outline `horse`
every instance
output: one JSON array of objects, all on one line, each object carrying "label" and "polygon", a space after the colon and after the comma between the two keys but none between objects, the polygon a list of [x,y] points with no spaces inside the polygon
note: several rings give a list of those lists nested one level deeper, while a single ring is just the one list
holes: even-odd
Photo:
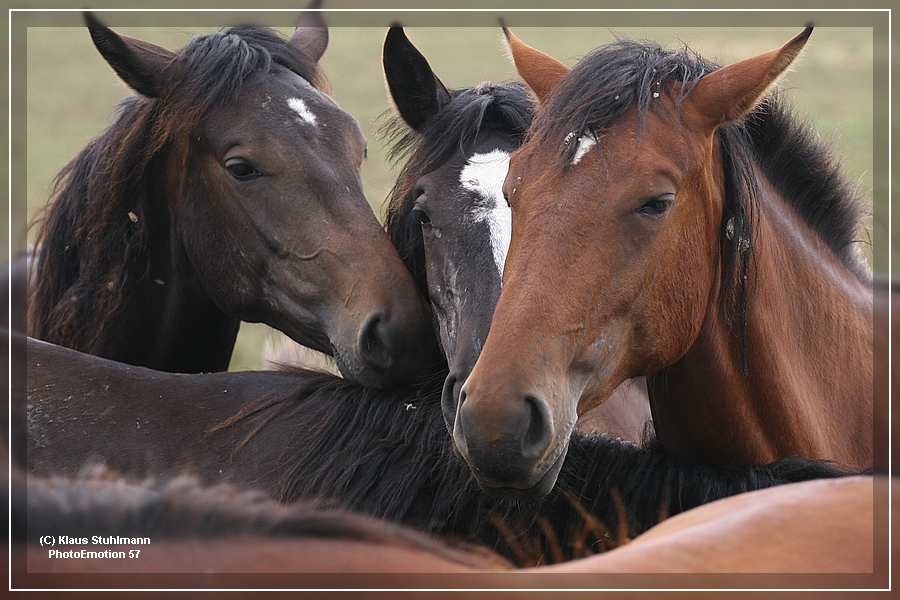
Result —
[{"label": "horse", "polygon": [[[33,555],[43,567],[31,568],[31,572],[52,572],[67,561],[55,559],[48,550],[55,549],[62,554],[68,551],[131,551],[133,561],[98,560],[99,573],[118,565],[152,572],[163,564],[162,572],[192,572],[214,552],[197,553],[191,542],[228,548],[236,543],[243,548],[243,570],[277,572],[280,567],[268,556],[257,553],[252,540],[278,541],[319,538],[339,542],[384,544],[385,555],[396,551],[403,559],[392,559],[396,570],[409,571],[411,551],[426,553],[463,567],[491,570],[511,568],[511,564],[497,555],[481,548],[451,545],[409,528],[346,511],[322,509],[310,502],[281,505],[262,492],[244,490],[228,484],[203,485],[195,478],[184,476],[160,481],[151,479],[135,482],[105,468],[98,467],[77,477],[27,477],[19,471],[13,472],[13,539],[35,545]],[[194,560],[172,560],[173,548],[194,548]],[[55,546],[39,547],[34,543],[49,533],[54,537]],[[297,555],[291,554],[290,566],[297,573]],[[249,556],[255,556],[256,567],[250,567]],[[80,572],[94,571],[89,566]],[[307,569],[317,562],[308,561]]]},{"label": "horse", "polygon": [[[379,134],[388,141],[388,157],[400,170],[388,198],[385,221],[388,234],[422,293],[430,301],[442,351],[450,367],[445,379],[445,395],[460,384],[457,373],[469,371],[477,358],[489,330],[492,315],[500,290],[504,259],[508,244],[509,209],[499,192],[510,152],[519,146],[533,118],[534,99],[520,83],[494,85],[487,81],[470,88],[449,90],[399,26],[389,28],[381,54],[389,96],[395,108],[384,113]],[[614,392],[609,401],[585,417],[580,426],[639,442],[650,417],[644,381],[627,381]],[[278,368],[285,364],[329,368],[296,344],[284,344],[266,353],[266,360]]]},{"label": "horse", "polygon": [[28,333],[34,337],[115,360],[165,371],[196,373],[227,370],[240,320],[267,323],[304,345],[334,356],[342,375],[369,385],[395,385],[411,380],[440,360],[429,310],[363,194],[360,170],[367,144],[357,121],[328,97],[325,77],[318,63],[327,46],[328,30],[318,12],[305,13],[289,41],[267,27],[237,27],[193,38],[179,53],[117,34],[87,14],[88,28],[97,50],[135,94],[122,102],[116,122],[91,142],[59,173],[53,196],[37,231],[38,264],[29,306]]},{"label": "horse", "polygon": [[399,389],[368,388],[333,375],[309,371],[176,374],[127,365],[29,338],[27,342],[28,390],[12,396],[28,404],[13,411],[27,413],[27,466],[31,476],[77,475],[97,463],[133,479],[193,476],[205,485],[220,483],[264,491],[283,503],[314,500],[324,507],[352,510],[419,529],[427,534],[483,545],[521,566],[561,562],[612,548],[652,527],[665,517],[726,496],[806,479],[845,476],[848,472],[817,461],[785,458],[766,466],[707,466],[674,459],[660,443],[640,445],[604,434],[575,431],[557,489],[541,501],[502,500],[483,493],[466,464],[455,453],[441,414],[441,381],[412,395]]},{"label": "horse", "polygon": [[[509,240],[510,211],[500,192],[510,153],[520,145],[533,118],[534,99],[520,83],[494,85],[487,81],[471,88],[451,90],[446,87],[399,25],[390,28],[383,43],[382,60],[388,91],[395,109],[382,125],[380,132],[390,142],[388,158],[401,166],[388,199],[386,223],[388,234],[424,295],[430,300],[442,350],[450,366],[442,394],[449,395],[461,384],[459,373],[469,373],[487,336],[498,297]],[[582,425],[633,441],[640,441],[651,415],[641,381],[626,381]]]},{"label": "horse", "polygon": [[679,458],[709,464],[764,464],[790,454],[828,460],[859,470],[872,467],[872,274],[856,244],[864,202],[842,175],[835,158],[769,89],[800,52],[812,30],[808,28],[779,49],[723,67],[690,54],[623,39],[597,49],[571,68],[528,46],[504,29],[518,72],[538,97],[539,107],[525,143],[512,154],[503,192],[512,209],[512,231],[500,296],[482,353],[458,393],[443,399],[456,445],[485,489],[536,498],[553,488],[576,417],[602,402],[624,379],[646,375],[653,423],[658,439]]},{"label": "horse", "polygon": [[[453,456],[440,408],[440,390],[421,389],[417,396],[367,390],[332,377],[295,372],[174,375],[122,365],[29,340],[28,465],[34,473],[75,473],[96,460],[134,477],[167,477],[190,471],[206,482],[223,481],[265,489],[286,503],[313,497],[385,518],[503,548],[504,554],[523,564],[558,561],[609,547],[657,522],[660,518],[724,495],[805,478],[843,474],[824,465],[786,461],[767,467],[714,470],[672,462],[662,447],[650,444],[646,449],[608,436],[580,434],[564,475],[571,484],[551,501],[531,507],[513,502],[483,499],[466,466]],[[189,406],[178,399],[193,398]]]},{"label": "horse", "polygon": [[900,349],[900,321],[897,317],[899,310],[890,308],[900,306],[900,282],[884,276],[876,276],[873,280],[873,307],[874,315],[873,328],[875,361],[874,366],[874,405],[873,412],[874,426],[873,446],[874,454],[874,472],[885,473],[895,476],[900,475],[900,444],[894,444],[891,451],[891,431],[900,431],[900,418],[897,411],[891,411],[889,388],[900,389],[900,366],[897,362],[898,352],[893,353],[894,363],[890,362],[891,348]]},{"label": "horse", "polygon": [[[262,495],[223,484],[203,486],[188,476],[166,481],[131,482],[103,469],[78,478],[28,478],[26,495],[24,475],[14,472],[12,490],[13,544],[26,543],[29,573],[147,572],[160,573],[298,573],[321,572],[393,573],[400,572],[442,573],[505,572],[512,566],[485,549],[451,545],[409,529],[343,511],[319,510],[307,504],[279,505]],[[856,477],[837,480],[798,483],[722,499],[671,518],[623,546],[600,555],[560,564],[516,571],[517,583],[504,578],[491,584],[508,588],[530,583],[532,587],[552,586],[553,577],[539,577],[559,573],[885,573],[888,542],[885,527],[873,532],[873,520],[884,521],[887,505],[875,498],[886,496],[887,478]],[[84,557],[77,560],[53,558],[55,552],[130,552],[133,560]],[[52,532],[54,546],[36,543]],[[590,587],[606,587],[611,582],[594,580]],[[644,577],[640,587],[655,586]]]}]

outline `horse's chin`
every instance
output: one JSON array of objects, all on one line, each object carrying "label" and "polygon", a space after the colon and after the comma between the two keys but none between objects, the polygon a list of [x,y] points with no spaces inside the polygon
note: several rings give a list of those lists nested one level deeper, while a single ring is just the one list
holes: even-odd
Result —
[{"label": "horse's chin", "polygon": [[331,345],[331,354],[342,377],[367,387],[383,387],[385,384],[385,377],[376,373],[367,367],[360,361],[354,358],[351,353],[342,351],[338,346]]},{"label": "horse's chin", "polygon": [[524,501],[537,500],[547,495],[553,488],[556,482],[567,452],[564,450],[546,472],[533,483],[529,482],[516,483],[504,482],[499,482],[483,476],[476,468],[472,467],[472,471],[479,486],[484,492],[492,496],[506,500]]}]

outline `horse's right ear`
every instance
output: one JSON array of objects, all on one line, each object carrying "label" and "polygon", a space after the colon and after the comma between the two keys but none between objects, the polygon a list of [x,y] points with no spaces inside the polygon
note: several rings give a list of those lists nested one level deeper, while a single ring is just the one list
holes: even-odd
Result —
[{"label": "horse's right ear", "polygon": [[105,26],[91,12],[85,12],[84,17],[95,47],[123,81],[137,92],[149,97],[160,97],[164,87],[163,70],[176,56],[173,52],[150,43],[117,34]]},{"label": "horse's right ear", "polygon": [[685,114],[711,132],[722,123],[740,119],[752,110],[778,78],[782,76],[801,53],[813,29],[810,25],[778,49],[734,63],[705,75],[698,80],[694,88],[687,97],[684,106]]},{"label": "horse's right ear", "polygon": [[507,45],[518,73],[533,92],[540,103],[544,102],[551,91],[565,74],[571,69],[559,61],[527,45],[516,37],[507,26],[502,26]]},{"label": "horse's right ear", "polygon": [[383,67],[390,94],[403,120],[413,129],[417,131],[452,98],[450,93],[432,70],[426,59],[411,43],[400,26],[392,26],[389,30],[384,43],[383,52]]},{"label": "horse's right ear", "polygon": [[320,60],[327,47],[329,39],[328,28],[320,12],[322,0],[312,0],[299,18],[294,32],[290,40],[291,44],[302,51],[316,62]]}]

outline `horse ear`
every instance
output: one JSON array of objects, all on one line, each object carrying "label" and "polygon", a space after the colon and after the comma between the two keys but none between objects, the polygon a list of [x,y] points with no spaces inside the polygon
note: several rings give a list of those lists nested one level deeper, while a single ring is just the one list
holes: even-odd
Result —
[{"label": "horse ear", "polygon": [[506,39],[507,45],[518,73],[536,96],[539,103],[543,102],[559,81],[570,69],[561,62],[525,44],[514,35],[508,27],[503,25],[502,29]]},{"label": "horse ear", "polygon": [[413,129],[417,131],[451,99],[451,94],[432,70],[426,59],[411,43],[400,26],[392,26],[387,33],[383,48],[383,67],[390,94],[403,120]]},{"label": "horse ear", "polygon": [[322,0],[312,0],[300,16],[290,42],[293,46],[299,49],[316,62],[320,60],[327,47],[329,39],[328,28],[319,10],[322,4]]},{"label": "horse ear", "polygon": [[722,123],[740,119],[752,110],[768,89],[788,68],[801,52],[813,29],[811,25],[780,48],[727,66],[706,75],[699,79],[696,85],[685,100],[686,106],[695,119],[712,131]]},{"label": "horse ear", "polygon": [[117,34],[105,26],[91,12],[85,12],[84,17],[92,39],[96,48],[121,79],[135,91],[149,97],[159,97],[164,89],[163,71],[176,56],[173,52],[148,42]]}]

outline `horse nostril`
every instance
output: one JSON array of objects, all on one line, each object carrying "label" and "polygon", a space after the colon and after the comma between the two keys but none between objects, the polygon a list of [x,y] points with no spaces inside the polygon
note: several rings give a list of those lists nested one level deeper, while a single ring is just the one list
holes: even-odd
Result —
[{"label": "horse nostril", "polygon": [[362,360],[370,367],[378,371],[387,371],[393,364],[394,358],[390,349],[390,338],[392,330],[383,313],[375,310],[369,317],[361,329],[358,344],[359,354]]},{"label": "horse nostril", "polygon": [[451,372],[445,380],[441,397],[441,406],[443,415],[448,431],[453,432],[457,414],[460,404],[464,401],[465,394],[461,389],[464,381],[459,377],[457,373]]},{"label": "horse nostril", "polygon": [[528,425],[523,442],[523,454],[527,456],[541,456],[552,441],[552,433],[549,421],[546,414],[545,404],[531,396],[526,396],[525,401],[529,408],[529,420]]}]

